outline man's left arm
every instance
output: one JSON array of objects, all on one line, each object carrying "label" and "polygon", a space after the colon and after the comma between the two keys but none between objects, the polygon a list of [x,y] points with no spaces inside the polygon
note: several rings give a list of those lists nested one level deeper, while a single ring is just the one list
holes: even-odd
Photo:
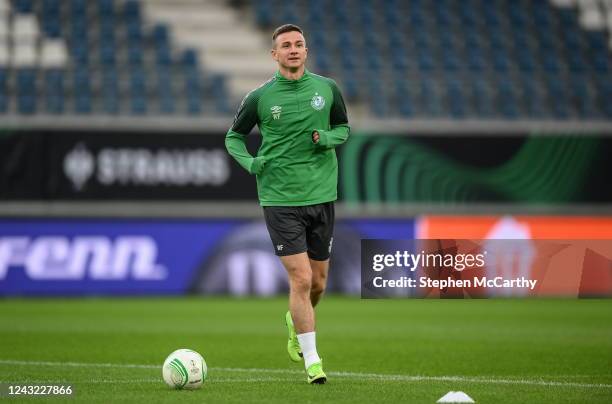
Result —
[{"label": "man's left arm", "polygon": [[333,96],[333,101],[330,112],[330,130],[315,129],[312,134],[313,141],[319,148],[333,148],[347,141],[350,131],[345,103],[339,89],[334,81],[332,81],[331,85]]}]

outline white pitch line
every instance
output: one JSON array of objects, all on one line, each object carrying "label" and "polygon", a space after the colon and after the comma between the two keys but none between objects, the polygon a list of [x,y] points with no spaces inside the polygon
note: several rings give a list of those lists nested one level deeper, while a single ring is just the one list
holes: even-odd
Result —
[{"label": "white pitch line", "polygon": [[[508,384],[542,386],[569,387],[588,388],[612,388],[612,384],[596,383],[588,383],[566,382],[539,380],[521,379],[512,379],[481,377],[457,376],[434,376],[412,375],[383,374],[371,373],[343,372],[327,372],[330,376],[388,381],[403,381],[407,382],[426,381],[455,382],[462,382],[488,384]],[[111,368],[128,368],[159,369],[160,365],[129,364],[101,363],[60,362],[40,361],[7,360],[0,360],[0,364],[17,365],[86,367]],[[212,370],[232,372],[291,374],[303,374],[303,371],[282,369],[252,368],[209,368]],[[251,381],[266,381],[266,379],[260,378],[252,378]],[[225,379],[228,381],[237,379]]]},{"label": "white pitch line", "polygon": [[[159,378],[143,379],[96,379],[78,380],[75,382],[69,382],[72,384],[124,384],[147,383],[163,383],[161,376]],[[265,382],[285,382],[295,380],[288,378],[213,378],[211,379],[207,379],[206,384],[227,383],[237,383],[250,382],[254,383]],[[39,384],[64,384],[69,383],[65,380],[31,380],[15,382],[16,381],[6,381],[0,380],[0,384],[24,384],[28,383]]]},{"label": "white pitch line", "polygon": [[0,360],[0,364],[28,365],[43,366],[57,366],[80,367],[92,367],[129,368],[133,368],[156,369],[161,367],[154,365],[130,364],[102,363],[90,363],[68,362],[37,361],[9,360]]}]

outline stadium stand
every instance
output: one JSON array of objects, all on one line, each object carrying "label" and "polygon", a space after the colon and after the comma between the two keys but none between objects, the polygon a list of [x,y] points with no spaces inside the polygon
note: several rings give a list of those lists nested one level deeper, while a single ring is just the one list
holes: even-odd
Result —
[{"label": "stadium stand", "polygon": [[[338,79],[350,105],[376,118],[400,118],[608,120],[612,117],[612,75],[610,71],[612,42],[607,35],[612,31],[612,0],[444,0],[430,1],[318,0],[304,1],[262,0],[254,2],[216,2],[214,6],[235,10],[254,20],[260,30],[247,48],[266,43],[272,28],[288,21],[302,26],[308,34],[312,71]],[[169,4],[160,1],[114,0],[0,0],[0,114],[63,114],[190,115],[230,115],[246,91],[254,86],[252,78],[244,79],[242,87],[228,84],[239,81],[241,72],[249,69],[249,63],[238,63],[228,55],[206,54],[212,43],[229,40],[220,35],[202,40],[206,47],[178,47],[173,35],[190,36],[181,23],[144,21],[143,8]],[[205,24],[229,25],[222,13],[213,13]],[[255,60],[252,65],[264,70],[269,68]]]},{"label": "stadium stand", "polygon": [[263,0],[252,3],[258,25],[267,30],[282,23],[291,21],[304,27],[309,35],[315,71],[337,77],[351,102],[365,102],[374,116],[428,117],[526,119],[612,119],[612,105],[610,65],[611,54],[606,43],[606,29],[612,30],[612,1],[584,1],[558,0],[554,2],[542,0],[447,0],[429,1],[421,0],[376,2],[371,0],[316,0],[301,2]]},{"label": "stadium stand", "polygon": [[228,115],[229,109],[223,75],[205,74],[196,54],[192,49],[179,50],[172,45],[170,28],[163,24],[156,24],[149,28],[144,26],[140,1],[98,0],[0,0],[0,113],[37,114],[186,114],[191,115],[223,113]]}]

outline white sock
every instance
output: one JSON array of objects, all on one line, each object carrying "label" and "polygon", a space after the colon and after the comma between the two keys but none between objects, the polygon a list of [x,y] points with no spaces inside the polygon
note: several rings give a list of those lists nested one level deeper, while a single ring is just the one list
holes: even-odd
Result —
[{"label": "white sock", "polygon": [[321,361],[316,349],[316,342],[315,331],[306,333],[296,335],[297,336],[303,355],[306,370],[312,364]]}]

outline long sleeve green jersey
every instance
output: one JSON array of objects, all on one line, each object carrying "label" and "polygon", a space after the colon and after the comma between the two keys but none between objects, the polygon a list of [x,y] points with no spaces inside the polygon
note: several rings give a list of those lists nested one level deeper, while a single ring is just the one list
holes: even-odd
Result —
[{"label": "long sleeve green jersey", "polygon": [[[296,80],[289,80],[278,72],[268,81],[246,95],[241,104],[225,140],[227,150],[244,169],[256,175],[259,200],[262,206],[304,206],[337,200],[338,167],[335,148],[347,140],[350,131],[345,105],[337,84],[331,79],[314,74],[306,70],[303,76]],[[256,124],[262,136],[262,142],[255,158],[247,151],[245,138]],[[315,144],[312,140],[312,132],[317,130],[321,139]]]}]

